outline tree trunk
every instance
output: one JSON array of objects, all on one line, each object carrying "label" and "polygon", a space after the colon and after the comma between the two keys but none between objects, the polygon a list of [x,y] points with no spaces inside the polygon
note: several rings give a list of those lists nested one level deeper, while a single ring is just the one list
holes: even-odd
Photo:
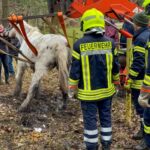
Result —
[{"label": "tree trunk", "polygon": [[53,13],[54,11],[54,1],[52,0],[47,0],[48,7],[48,11],[49,13]]},{"label": "tree trunk", "polygon": [[[2,18],[2,0],[0,0],[0,19]],[[0,21],[0,25],[2,23],[1,20]]]},{"label": "tree trunk", "polygon": [[[4,18],[8,17],[9,10],[7,9],[9,8],[8,5],[8,0],[2,0],[2,18]],[[8,22],[6,21],[2,21],[2,24],[6,27]]]}]

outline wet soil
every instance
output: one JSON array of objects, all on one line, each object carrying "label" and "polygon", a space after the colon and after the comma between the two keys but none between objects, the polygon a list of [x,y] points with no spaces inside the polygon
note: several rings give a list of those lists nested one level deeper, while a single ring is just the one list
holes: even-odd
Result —
[{"label": "wet soil", "polygon": [[[57,71],[54,69],[53,71],[49,72],[49,74],[43,78],[41,85],[41,89],[40,96],[37,98],[32,100],[27,110],[21,113],[17,111],[22,101],[25,99],[31,78],[32,72],[29,70],[26,72],[23,84],[23,88],[21,96],[19,98],[12,95],[15,85],[15,79],[10,77],[10,84],[6,84],[0,85],[0,150],[83,150],[83,134],[82,136],[83,128],[83,121],[80,106],[79,100],[69,100],[67,104],[67,109],[59,111],[57,109],[57,99],[61,99],[61,95],[59,91],[59,85],[57,75]],[[112,150],[121,150],[128,149],[133,150],[138,143],[137,141],[132,140],[132,137],[135,132],[137,132],[139,125],[139,120],[134,112],[132,115],[132,123],[130,127],[125,123],[125,98],[120,98],[114,97],[113,100],[112,114],[113,126],[113,137]]]}]

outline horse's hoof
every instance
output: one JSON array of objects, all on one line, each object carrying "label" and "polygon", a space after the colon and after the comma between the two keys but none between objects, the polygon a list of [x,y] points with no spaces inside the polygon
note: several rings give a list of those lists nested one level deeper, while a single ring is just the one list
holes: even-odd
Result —
[{"label": "horse's hoof", "polygon": [[34,98],[36,99],[40,99],[40,93],[36,94]]},{"label": "horse's hoof", "polygon": [[23,112],[23,110],[20,106],[19,109],[18,108],[17,112]]},{"label": "horse's hoof", "polygon": [[20,108],[16,111],[19,113],[23,113],[26,112],[25,109]]},{"label": "horse's hoof", "polygon": [[24,107],[20,106],[18,110],[18,112],[25,112],[26,108],[27,107]]},{"label": "horse's hoof", "polygon": [[19,97],[20,95],[20,93],[18,92],[14,92],[13,95],[15,97]]}]

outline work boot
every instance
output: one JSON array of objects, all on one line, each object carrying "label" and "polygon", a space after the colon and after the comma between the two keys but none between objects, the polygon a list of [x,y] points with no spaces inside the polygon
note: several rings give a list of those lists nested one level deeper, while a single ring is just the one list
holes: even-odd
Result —
[{"label": "work boot", "polygon": [[135,147],[135,150],[149,150],[149,149],[146,144],[144,139],[142,139],[140,143],[140,144]]},{"label": "work boot", "polygon": [[8,79],[7,81],[5,81],[6,84],[10,84],[9,83]]},{"label": "work boot", "polygon": [[143,125],[141,124],[140,130],[134,135],[133,135],[132,139],[137,140],[139,140],[143,139],[144,133]]},{"label": "work boot", "polygon": [[92,148],[87,148],[87,150],[98,150],[99,149],[99,145],[95,146],[97,147],[90,149]]},{"label": "work boot", "polygon": [[110,143],[104,143],[106,144],[102,144],[102,150],[110,150]]}]

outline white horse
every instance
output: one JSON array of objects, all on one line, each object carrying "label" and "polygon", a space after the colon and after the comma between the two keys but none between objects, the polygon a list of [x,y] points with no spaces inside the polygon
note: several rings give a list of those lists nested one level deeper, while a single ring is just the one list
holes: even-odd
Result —
[{"label": "white horse", "polygon": [[[60,86],[61,91],[62,89],[64,106],[67,98],[67,92],[68,72],[68,68],[70,60],[70,50],[67,45],[68,45],[67,42],[66,38],[61,35],[48,34],[42,35],[44,34],[40,33],[39,29],[28,24],[24,21],[24,24],[26,32],[30,42],[35,46],[38,52],[38,56],[35,56],[26,43],[23,39],[13,27],[9,32],[9,36],[11,37],[16,36],[19,40],[21,44],[20,50],[35,64],[34,69],[35,67],[34,75],[33,73],[32,79],[27,95],[26,99],[23,102],[19,108],[19,111],[23,111],[26,108],[30,101],[35,95],[38,91],[40,82],[43,75],[47,73],[47,71],[53,69],[51,68],[58,67]],[[23,76],[26,68],[30,66],[27,62],[18,61],[16,79],[16,84],[14,94],[15,96],[19,96],[21,92]],[[20,55],[19,53],[19,57],[24,58]]]}]

